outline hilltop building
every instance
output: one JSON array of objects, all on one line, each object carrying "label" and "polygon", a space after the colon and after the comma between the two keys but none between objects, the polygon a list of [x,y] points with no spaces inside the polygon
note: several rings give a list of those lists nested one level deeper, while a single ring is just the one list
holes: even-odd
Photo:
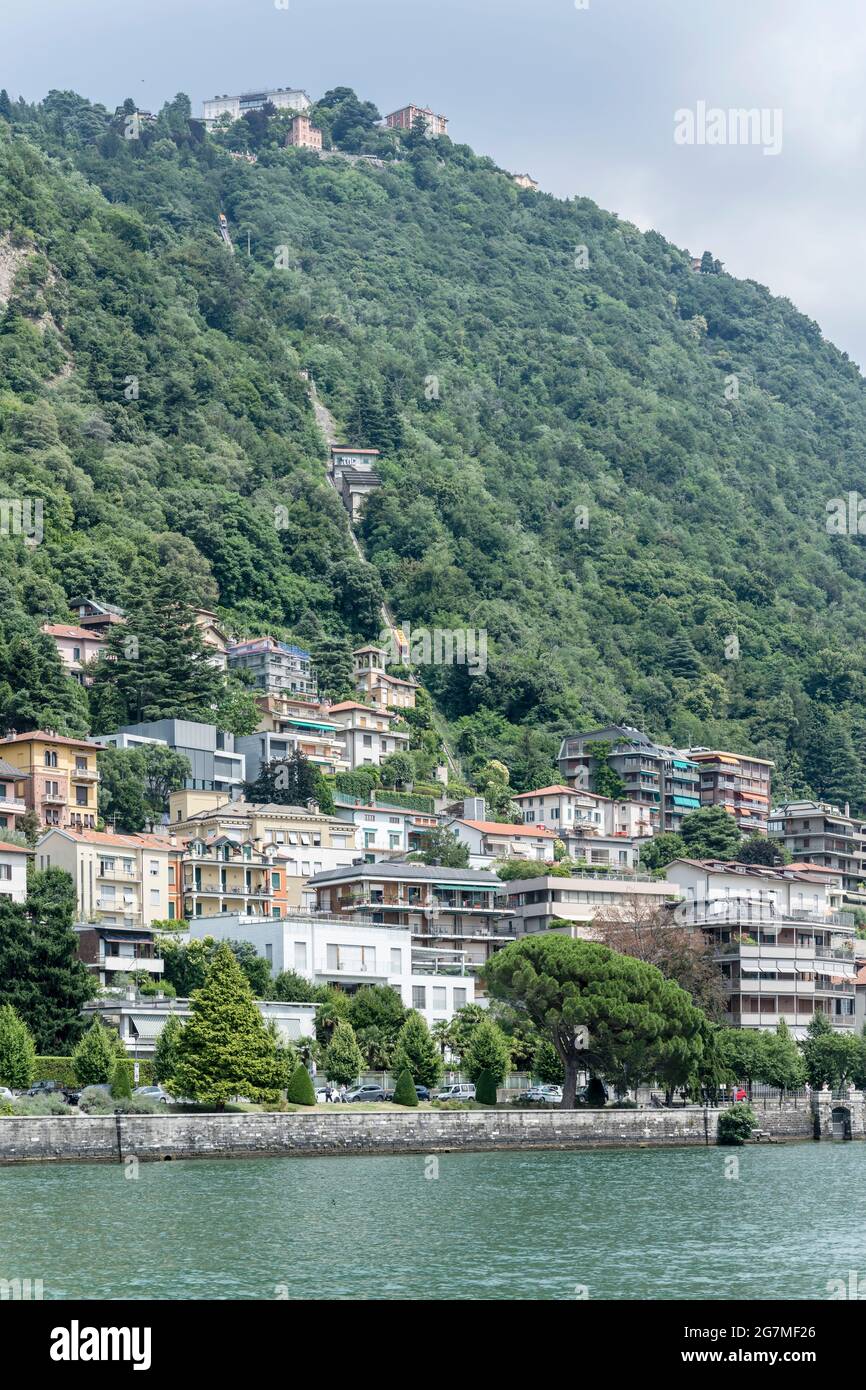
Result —
[{"label": "hilltop building", "polygon": [[297,751],[327,774],[349,771],[350,765],[345,748],[343,723],[333,715],[333,708],[326,703],[300,696],[270,695],[258,699],[262,717],[257,732],[235,738],[235,748],[246,757],[248,781],[252,783],[257,779],[265,763],[287,759]]},{"label": "hilltop building", "polygon": [[839,873],[845,900],[855,904],[866,905],[866,820],[850,815],[848,805],[842,810],[830,803],[806,799],[784,803],[770,812],[769,836],[780,841],[796,860]]},{"label": "hilltop building", "polygon": [[353,650],[353,680],[358,699],[385,709],[415,708],[417,683],[414,679],[403,679],[388,674],[385,668],[389,661],[389,654],[386,649],[372,644],[367,644]]},{"label": "hilltop building", "polygon": [[90,597],[77,597],[69,600],[69,606],[76,619],[78,626],[102,637],[106,637],[111,627],[126,622],[126,615],[124,610],[114,605]]},{"label": "hilltop building", "polygon": [[613,725],[568,736],[562,742],[558,759],[561,776],[566,783],[582,790],[592,790],[597,769],[593,745],[604,742],[610,745],[609,767],[619,775],[625,790],[625,800],[637,802],[645,811],[654,833],[678,831],[684,815],[700,807],[700,773],[691,756],[658,744],[642,731],[626,726]]},{"label": "hilltop building", "polygon": [[321,151],[323,144],[322,130],[314,126],[306,114],[298,114],[293,120],[286,141],[286,145],[317,151]]},{"label": "hilltop building", "polygon": [[92,674],[87,668],[93,665],[101,656],[105,646],[105,638],[97,632],[91,629],[71,624],[53,624],[47,623],[42,625],[41,631],[53,640],[67,674],[81,684],[88,685],[92,683]]},{"label": "hilltop building", "polygon": [[537,191],[540,185],[537,181],[527,174],[520,174],[518,175],[513,175],[513,182],[519,187],[533,191]]},{"label": "hilltop building", "polygon": [[395,752],[407,752],[411,741],[410,734],[393,727],[398,716],[385,708],[378,708],[355,701],[344,701],[330,706],[330,714],[340,728],[339,737],[343,746],[345,759],[352,771],[363,766],[379,766],[382,761]]},{"label": "hilltop building", "polygon": [[229,115],[234,122],[250,111],[260,110],[269,103],[278,110],[292,110],[302,113],[311,109],[312,103],[308,95],[300,89],[277,88],[275,89],[260,89],[232,96],[226,94],[204,101],[201,119],[206,128],[210,128],[224,115]]},{"label": "hilltop building", "polygon": [[389,114],[385,118],[385,123],[388,128],[394,129],[411,130],[415,122],[419,118],[425,122],[426,132],[429,137],[448,135],[448,118],[443,115],[434,113],[430,108],[424,108],[410,104]]}]

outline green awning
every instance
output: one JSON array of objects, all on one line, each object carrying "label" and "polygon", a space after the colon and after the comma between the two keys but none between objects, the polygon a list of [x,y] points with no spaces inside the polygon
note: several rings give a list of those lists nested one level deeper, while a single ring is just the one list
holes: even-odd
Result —
[{"label": "green awning", "polygon": [[337,730],[341,728],[339,724],[332,722],[327,722],[306,720],[290,716],[279,716],[282,722],[301,727],[314,729],[327,732]]},{"label": "green awning", "polygon": [[685,796],[673,795],[673,803],[678,806],[686,806],[692,808],[700,808],[701,803],[699,799]]}]

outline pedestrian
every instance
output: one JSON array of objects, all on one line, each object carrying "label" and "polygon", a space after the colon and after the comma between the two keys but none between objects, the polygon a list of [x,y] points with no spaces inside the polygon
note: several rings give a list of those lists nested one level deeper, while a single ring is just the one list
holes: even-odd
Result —
[{"label": "pedestrian", "polygon": [[326,1080],[325,1091],[326,1102],[331,1102],[332,1098],[332,1088],[329,1080]]}]

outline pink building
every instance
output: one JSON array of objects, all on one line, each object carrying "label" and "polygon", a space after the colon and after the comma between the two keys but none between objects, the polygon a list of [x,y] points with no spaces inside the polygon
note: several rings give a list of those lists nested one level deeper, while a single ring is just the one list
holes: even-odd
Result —
[{"label": "pink building", "polygon": [[97,632],[77,625],[63,624],[43,624],[41,631],[51,637],[54,641],[61,659],[68,673],[81,684],[91,684],[92,677],[86,673],[85,668],[99,658],[105,646],[105,638]]},{"label": "pink building", "polygon": [[312,125],[308,115],[296,115],[293,120],[287,137],[286,145],[315,150],[322,150],[322,130]]},{"label": "pink building", "polygon": [[428,108],[421,108],[411,104],[386,116],[385,120],[388,127],[394,129],[411,130],[415,120],[419,117],[425,121],[428,135],[432,136],[447,135],[448,119],[443,115],[435,113]]}]

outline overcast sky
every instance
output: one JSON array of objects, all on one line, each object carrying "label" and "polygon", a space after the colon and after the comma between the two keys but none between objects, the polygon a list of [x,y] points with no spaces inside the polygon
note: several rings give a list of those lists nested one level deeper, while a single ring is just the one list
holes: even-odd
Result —
[{"label": "overcast sky", "polygon": [[[866,279],[863,273],[866,0],[140,0],[0,0],[0,82],[14,95],[38,100],[51,88],[71,88],[112,108],[128,95],[152,110],[182,89],[198,111],[204,97],[262,86],[302,86],[313,98],[334,85],[349,85],[386,112],[410,101],[431,106],[450,117],[452,136],[514,171],[530,171],[551,193],[584,196],[698,254],[709,248],[734,274],[759,280],[818,320],[826,335],[866,366]],[[766,156],[760,144],[676,144],[674,137],[676,111],[709,107],[782,111],[782,151]]]}]

